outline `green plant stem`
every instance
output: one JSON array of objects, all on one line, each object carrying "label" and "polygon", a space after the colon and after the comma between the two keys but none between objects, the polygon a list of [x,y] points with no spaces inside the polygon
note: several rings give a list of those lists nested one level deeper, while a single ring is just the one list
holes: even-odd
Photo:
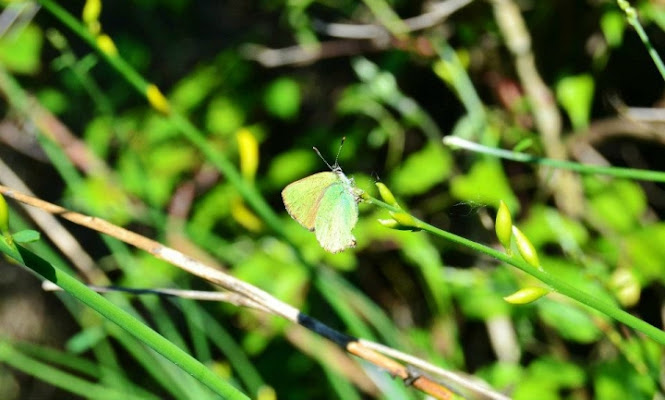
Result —
[{"label": "green plant stem", "polygon": [[157,399],[158,397],[145,392],[141,394],[130,393],[110,387],[90,382],[74,375],[67,373],[32,358],[24,354],[16,349],[8,342],[0,340],[0,361],[7,364],[18,370],[36,377],[41,380],[80,396],[90,396],[93,392],[96,399],[102,400],[107,399],[140,400]]},{"label": "green plant stem", "polygon": [[622,178],[660,182],[665,182],[665,172],[628,168],[596,166],[567,161],[534,156],[529,154],[500,149],[486,146],[454,136],[448,136],[443,139],[444,144],[454,148],[462,148],[472,151],[497,157],[520,162],[530,163],[575,171],[584,174],[599,174]]},{"label": "green plant stem", "polygon": [[[587,294],[552,275],[543,268],[535,268],[515,255],[511,256],[487,246],[469,240],[438,228],[418,219],[413,217],[415,223],[412,227],[426,231],[469,248],[480,253],[483,253],[521,270],[544,282],[552,289],[591,308],[601,312],[618,321],[645,334],[660,344],[665,345],[665,332],[614,306]],[[370,197],[369,202],[393,212],[405,212],[380,201]]]},{"label": "green plant stem", "polygon": [[9,246],[4,240],[0,240],[0,251],[17,261],[44,278],[56,284],[76,298],[125,330],[201,382],[221,397],[227,399],[249,399],[245,395],[216,375],[201,363],[150,328],[140,322],[128,313],[114,305],[103,297],[88,288],[83,284],[28,250],[20,246]]},{"label": "green plant stem", "polygon": [[[279,219],[254,186],[244,180],[233,164],[223,155],[212,148],[206,139],[205,135],[183,116],[175,111],[171,111],[168,121],[175,127],[195,146],[204,154],[236,189],[247,202],[276,234],[281,238],[291,243],[287,237]],[[115,69],[143,96],[147,98],[147,90],[150,84],[129,64],[121,57],[108,54],[100,49],[94,36],[80,22],[54,1],[50,0],[37,0],[41,5],[92,47]]]},{"label": "green plant stem", "polygon": [[661,75],[661,76],[665,81],[665,66],[662,60],[650,41],[650,40],[639,20],[636,10],[631,6],[627,0],[617,0],[617,4],[624,12],[629,23],[636,31],[641,40],[645,46],[648,52]]}]

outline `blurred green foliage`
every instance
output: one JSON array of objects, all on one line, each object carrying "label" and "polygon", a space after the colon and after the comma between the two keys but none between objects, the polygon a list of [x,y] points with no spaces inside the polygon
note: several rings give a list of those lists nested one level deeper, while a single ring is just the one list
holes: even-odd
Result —
[{"label": "blurred green foliage", "polygon": [[[346,333],[377,340],[446,367],[474,374],[517,399],[662,398],[662,349],[649,340],[557,294],[524,306],[509,305],[502,298],[536,282],[529,276],[421,232],[390,231],[375,220],[389,217],[385,211],[361,203],[356,249],[333,255],[320,248],[313,234],[299,226],[283,209],[279,193],[287,183],[328,168],[311,149],[315,145],[331,165],[343,136],[347,138],[338,161],[359,188],[375,196],[374,181],[385,182],[401,205],[419,218],[478,242],[497,245],[490,222],[501,199],[509,206],[515,222],[536,247],[543,267],[572,285],[607,302],[629,306],[631,312],[660,327],[665,280],[665,229],[661,186],[589,175],[579,180],[583,215],[566,215],[551,195],[565,189],[548,186],[555,171],[539,175],[537,168],[444,148],[440,138],[449,134],[544,156],[546,146],[532,115],[537,104],[527,97],[489,2],[474,2],[433,28],[404,35],[401,19],[424,13],[424,4],[401,1],[329,2],[324,1],[204,2],[145,2],[103,2],[98,23],[114,41],[122,57],[166,94],[172,107],[205,132],[205,146],[240,166],[239,131],[251,135],[258,145],[258,170],[248,182],[277,213],[284,235],[271,229],[222,172],[182,135],[171,119],[155,112],[131,89],[127,80],[43,9],[33,17],[13,2],[2,3],[4,13],[16,12],[18,23],[0,35],[0,72],[20,85],[14,90],[0,79],[4,123],[33,140],[26,146],[3,136],[0,157],[43,197],[135,230],[221,267]],[[559,140],[571,157],[589,145],[615,165],[663,170],[661,142],[655,136],[635,138],[638,127],[621,125],[616,105],[658,107],[664,86],[646,53],[613,2],[520,2],[537,66],[553,97],[548,100],[565,123]],[[423,398],[417,392],[362,363],[350,369],[332,348],[312,344],[310,335],[276,318],[226,304],[175,304],[161,299],[141,300],[113,293],[110,298],[210,365],[253,398],[274,388],[280,398]],[[64,321],[46,347],[68,347],[51,360],[39,352],[22,352],[62,369],[88,361],[101,372],[88,378],[110,387],[151,392],[163,398],[208,398],[205,389],[64,295],[52,313]],[[112,283],[130,287],[211,288],[152,256],[79,231],[76,235]],[[380,23],[397,35],[386,42],[330,38],[322,33],[326,22]],[[263,49],[256,46],[299,46],[300,51],[321,52],[318,60],[270,68],[253,61]],[[28,93],[71,133],[77,152],[58,139],[61,149],[43,154],[38,145],[59,130],[32,107],[22,107],[18,99]],[[635,4],[659,52],[664,38],[665,9],[659,2],[639,1]],[[0,398],[24,398],[33,382],[7,368],[0,370]],[[58,261],[58,253],[44,239],[32,246]],[[624,270],[633,292],[627,301],[616,273]],[[505,318],[511,334],[504,340],[491,322]],[[0,328],[1,336],[43,343],[43,337],[22,336]],[[3,289],[2,305],[24,294]],[[74,15],[81,16],[83,4],[66,4]],[[15,219],[13,228],[42,230]],[[593,136],[603,126],[613,139]],[[517,358],[503,357],[503,348],[517,351]],[[610,128],[597,121],[612,120]]]}]

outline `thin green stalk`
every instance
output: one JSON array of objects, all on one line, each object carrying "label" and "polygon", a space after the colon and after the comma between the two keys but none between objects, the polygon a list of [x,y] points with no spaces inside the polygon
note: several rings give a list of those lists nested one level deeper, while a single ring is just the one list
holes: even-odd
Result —
[{"label": "thin green stalk", "polygon": [[87,397],[94,393],[95,399],[112,399],[140,400],[157,399],[158,397],[144,392],[140,395],[127,392],[91,382],[71,374],[67,373],[29,357],[12,347],[8,342],[0,340],[0,361],[7,364],[18,370],[36,377],[41,380],[80,396]]},{"label": "thin green stalk", "polygon": [[657,52],[654,48],[643,27],[639,21],[636,10],[632,7],[628,1],[624,0],[617,0],[617,4],[624,12],[629,23],[633,26],[648,52],[661,75],[661,76],[665,81],[665,65]]},{"label": "thin green stalk", "polygon": [[76,298],[119,326],[208,387],[215,393],[226,399],[249,399],[245,395],[216,375],[201,363],[147,326],[141,323],[128,313],[114,305],[103,297],[88,288],[83,284],[28,250],[20,246],[9,246],[4,240],[0,240],[0,250],[44,278],[56,284]]},{"label": "thin green stalk", "polygon": [[446,136],[443,141],[444,144],[454,148],[462,148],[476,152],[515,161],[548,166],[575,171],[584,174],[596,174],[613,176],[613,177],[660,182],[665,182],[665,172],[628,168],[596,166],[567,161],[534,156],[529,154],[500,149],[486,146],[454,136]]},{"label": "thin green stalk", "polygon": [[[199,307],[198,312],[200,320],[192,321],[197,329],[205,333],[209,339],[226,358],[231,365],[235,373],[244,384],[252,396],[256,396],[260,388],[266,385],[261,376],[249,359],[241,347],[236,343],[234,338],[229,334],[214,316],[210,315],[203,307]],[[179,304],[179,299],[169,298],[172,303]]]},{"label": "thin green stalk", "polygon": [[484,127],[487,117],[485,108],[467,72],[454,49],[446,42],[438,37],[434,37],[431,41],[440,58],[448,67],[448,71],[452,76],[448,82],[453,86],[472,121],[480,127]]},{"label": "thin green stalk", "polygon": [[[126,388],[136,396],[141,396],[147,398],[156,398],[153,394],[138,386],[125,377],[118,374],[121,369],[102,364],[104,363],[97,364],[87,359],[51,348],[27,342],[13,342],[5,340],[6,344],[10,344],[15,350],[21,353],[25,356],[34,358],[38,362],[49,362],[51,369],[55,365],[63,369],[67,369],[77,373],[100,381],[98,384],[109,387],[113,387],[117,390],[122,390],[119,388]],[[112,376],[115,378],[111,381],[104,381],[104,376]],[[31,369],[29,373],[34,376],[41,378],[37,374],[33,374]],[[0,346],[4,345],[1,339]],[[77,379],[83,379],[78,376]]]},{"label": "thin green stalk", "polygon": [[[412,216],[412,227],[423,230],[487,255],[520,269],[545,283],[552,289],[589,307],[607,315],[612,318],[634,329],[643,333],[660,344],[665,345],[665,332],[622,310],[585,293],[564,281],[559,279],[547,272],[545,268],[536,268],[516,256],[511,256],[487,246],[475,242],[438,228]],[[369,202],[393,212],[404,213],[404,210],[400,210],[375,198],[369,197]]]},{"label": "thin green stalk", "polygon": [[[204,134],[183,116],[171,109],[168,120],[194,145],[201,151],[237,190],[246,201],[276,234],[290,243],[287,237],[279,219],[254,186],[244,180],[233,164],[222,154],[216,151],[210,146]],[[38,0],[40,4],[82,39],[90,45],[142,95],[148,99],[147,93],[151,84],[146,80],[121,57],[102,51],[98,45],[95,37],[75,18],[53,0]]]}]

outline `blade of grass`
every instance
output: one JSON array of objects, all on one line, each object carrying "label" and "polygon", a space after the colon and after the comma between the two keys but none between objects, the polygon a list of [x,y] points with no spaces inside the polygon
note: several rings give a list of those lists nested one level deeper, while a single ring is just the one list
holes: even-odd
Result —
[{"label": "blade of grass", "polygon": [[95,399],[106,399],[113,400],[117,399],[136,400],[157,399],[159,397],[145,393],[140,395],[126,392],[90,382],[78,377],[35,360],[21,353],[11,346],[8,342],[0,341],[0,361],[18,370],[31,375],[54,386],[81,396],[87,397],[94,393]]},{"label": "blade of grass", "polygon": [[635,29],[638,35],[645,46],[656,67],[664,80],[665,80],[665,65],[657,52],[653,46],[646,32],[639,21],[636,10],[632,7],[628,1],[624,0],[617,0],[618,5],[626,15],[626,18],[631,26]]},{"label": "blade of grass", "polygon": [[43,259],[21,246],[11,247],[4,240],[0,240],[0,250],[12,258],[46,279],[54,283],[111,321],[118,325],[201,382],[223,398],[236,399],[247,399],[248,397],[221,379],[199,362],[147,326],[142,324],[128,313],[114,305],[98,294]]},{"label": "blade of grass", "polygon": [[567,161],[534,156],[529,154],[500,149],[486,146],[454,136],[448,136],[443,139],[444,144],[454,148],[461,148],[484,154],[491,155],[500,158],[521,162],[530,163],[575,171],[584,174],[606,175],[621,178],[660,182],[665,182],[665,172],[628,168],[596,166]]},{"label": "blade of grass", "polygon": [[65,368],[94,379],[103,379],[103,377],[111,375],[115,376],[114,382],[118,382],[119,386],[111,385],[115,388],[126,388],[128,392],[147,398],[153,398],[153,395],[136,384],[130,381],[124,376],[118,373],[119,369],[109,368],[103,365],[97,364],[89,360],[73,355],[68,352],[63,352],[55,349],[26,342],[13,342],[12,345],[15,349],[29,357]]},{"label": "blade of grass", "polygon": [[[215,318],[207,312],[204,308],[200,307],[199,312],[201,320],[191,321],[198,329],[206,333],[208,337],[221,352],[225,355],[244,384],[250,393],[255,396],[261,387],[266,386],[259,373],[248,358],[244,351],[240,347],[233,338]],[[175,302],[173,297],[168,299]]]},{"label": "blade of grass", "polygon": [[194,353],[197,359],[203,363],[206,364],[212,361],[211,351],[205,334],[201,326],[203,325],[201,312],[201,308],[195,301],[179,298],[178,303],[183,313],[192,343],[193,343]]},{"label": "blade of grass", "polygon": [[[450,241],[469,248],[475,251],[489,256],[519,269],[547,284],[550,288],[589,307],[607,315],[612,318],[644,334],[660,344],[665,345],[665,331],[659,329],[619,308],[614,305],[606,303],[578,289],[572,285],[550,274],[545,267],[539,266],[537,268],[522,259],[507,254],[484,245],[443,230],[409,215],[412,220],[412,228],[426,231]],[[368,202],[390,211],[404,214],[404,210],[400,210],[386,203],[374,198],[369,197]]]}]

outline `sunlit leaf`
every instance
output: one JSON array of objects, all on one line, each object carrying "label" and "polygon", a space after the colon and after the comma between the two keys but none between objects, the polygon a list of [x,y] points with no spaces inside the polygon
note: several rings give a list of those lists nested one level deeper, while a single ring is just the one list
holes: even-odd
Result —
[{"label": "sunlit leaf", "polygon": [[440,145],[431,144],[427,144],[423,149],[410,155],[395,172],[393,172],[390,178],[390,186],[393,191],[402,195],[414,195],[424,193],[436,185],[442,183],[450,175],[451,169],[452,159],[449,152]]},{"label": "sunlit leaf", "polygon": [[279,78],[271,83],[268,87],[264,96],[264,103],[268,111],[272,114],[282,119],[289,120],[297,117],[300,108],[301,100],[301,96],[300,87],[295,80],[288,78]]}]

